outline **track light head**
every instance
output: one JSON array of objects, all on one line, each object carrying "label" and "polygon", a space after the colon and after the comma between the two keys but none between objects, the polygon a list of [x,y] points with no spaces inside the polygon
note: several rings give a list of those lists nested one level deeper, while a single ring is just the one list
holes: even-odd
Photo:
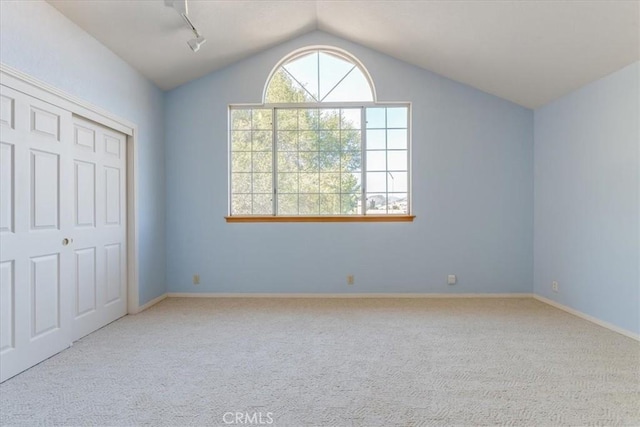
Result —
[{"label": "track light head", "polygon": [[200,48],[207,40],[202,36],[200,34],[190,19],[188,13],[188,5],[187,0],[164,0],[165,6],[174,8],[181,16],[193,33],[195,37],[187,41],[188,45],[193,52],[197,52]]},{"label": "track light head", "polygon": [[191,51],[197,52],[200,48],[206,41],[206,39],[202,36],[198,36],[198,37],[191,39],[187,42],[188,46],[193,50]]}]

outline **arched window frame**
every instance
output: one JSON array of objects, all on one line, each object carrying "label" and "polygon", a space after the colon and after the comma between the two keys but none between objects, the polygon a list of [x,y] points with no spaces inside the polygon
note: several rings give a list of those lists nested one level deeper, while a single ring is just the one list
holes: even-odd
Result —
[{"label": "arched window frame", "polygon": [[377,94],[374,82],[368,70],[360,60],[345,50],[330,46],[317,45],[300,48],[294,51],[284,57],[274,66],[269,74],[263,89],[262,100],[263,105],[289,105],[286,103],[269,103],[266,99],[269,87],[274,76],[284,65],[298,58],[306,55],[314,51],[324,51],[332,54],[354,64],[364,76],[369,86],[372,96],[372,101],[364,101],[316,102],[296,103],[291,105],[304,106],[323,106],[336,104],[345,105],[373,105],[377,103]]},{"label": "arched window frame", "polygon": [[[394,101],[390,102],[378,102],[376,87],[370,73],[359,59],[345,50],[336,47],[320,45],[314,45],[298,49],[284,56],[270,71],[263,88],[261,104],[229,104],[229,172],[229,203],[227,221],[236,223],[243,222],[412,222],[416,216],[412,214],[411,155],[411,102]],[[277,200],[279,194],[276,190],[277,174],[279,170],[277,157],[279,152],[277,146],[276,111],[284,109],[352,109],[361,108],[361,128],[362,132],[361,153],[362,170],[360,214],[349,213],[345,214],[280,214]],[[271,110],[273,137],[272,151],[273,155],[273,210],[272,214],[249,213],[234,213],[232,199],[234,194],[232,181],[233,169],[232,134],[235,128],[232,127],[232,113],[236,110]],[[364,101],[298,102],[288,103],[268,102],[266,98],[272,80],[281,67],[289,62],[314,51],[327,52],[355,65],[365,78],[371,92],[371,100]],[[366,187],[369,185],[367,173],[376,171],[379,169],[367,169],[367,154],[378,149],[367,147],[364,131],[370,129],[367,124],[369,110],[384,110],[386,119],[385,131],[396,130],[389,126],[390,111],[399,108],[405,108],[406,120],[405,124],[406,138],[406,169],[403,170],[406,175],[405,213],[396,213],[397,206],[392,213],[390,195],[397,194],[397,190],[389,190],[390,186],[388,182],[385,199],[387,205],[385,213],[369,212],[370,199]],[[398,172],[389,167],[389,159],[387,158],[386,174]],[[388,132],[385,152],[397,150],[388,146]],[[303,193],[298,193],[301,198]],[[339,87],[339,83],[333,87]]]}]

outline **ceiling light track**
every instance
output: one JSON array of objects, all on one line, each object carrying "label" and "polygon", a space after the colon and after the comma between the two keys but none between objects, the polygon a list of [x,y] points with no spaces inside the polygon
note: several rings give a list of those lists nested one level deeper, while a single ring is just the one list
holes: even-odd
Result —
[{"label": "ceiling light track", "polygon": [[192,51],[197,52],[200,48],[207,40],[200,34],[195,26],[190,19],[188,15],[188,7],[187,0],[165,0],[165,5],[173,8],[179,13],[185,22],[189,27],[193,33],[195,37],[187,41],[188,46],[190,47]]}]

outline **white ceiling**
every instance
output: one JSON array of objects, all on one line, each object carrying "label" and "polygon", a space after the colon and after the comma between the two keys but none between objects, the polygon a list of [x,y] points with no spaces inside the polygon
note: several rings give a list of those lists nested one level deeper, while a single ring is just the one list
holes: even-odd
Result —
[{"label": "white ceiling", "polygon": [[640,59],[640,1],[567,1],[549,0],[527,1],[431,1],[265,0],[189,1],[189,16],[208,41],[195,55],[185,44],[192,35],[175,10],[165,6],[163,0],[112,1],[108,0],[48,0],[53,6],[165,90],[173,88],[279,43],[317,29],[336,35],[530,108],[535,108]]}]

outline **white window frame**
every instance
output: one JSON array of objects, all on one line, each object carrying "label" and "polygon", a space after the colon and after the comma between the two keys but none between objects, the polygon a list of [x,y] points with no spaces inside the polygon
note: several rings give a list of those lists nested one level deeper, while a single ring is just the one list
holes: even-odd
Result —
[{"label": "white window frame", "polygon": [[[227,220],[242,218],[250,222],[254,219],[262,218],[267,219],[288,218],[293,220],[316,219],[320,221],[325,218],[334,218],[347,220],[361,218],[377,219],[381,221],[391,221],[399,219],[413,221],[412,190],[412,103],[408,101],[378,102],[374,82],[366,68],[357,58],[345,51],[334,47],[326,46],[309,46],[293,51],[282,59],[274,66],[267,79],[263,91],[263,103],[231,104],[228,107],[227,135],[228,139],[228,213]],[[320,214],[310,215],[278,215],[277,194],[277,178],[278,174],[277,155],[277,120],[276,109],[339,109],[341,108],[361,108],[361,122],[360,126],[361,136],[361,212],[356,214],[324,215]],[[407,164],[406,168],[407,178],[407,213],[399,214],[375,214],[367,213],[366,203],[367,199],[366,177],[367,169],[366,165],[367,137],[366,108],[393,108],[396,107],[407,107]],[[272,175],[273,179],[272,198],[272,214],[268,215],[255,214],[247,215],[233,215],[232,208],[232,112],[241,109],[270,109],[272,116]],[[341,57],[357,66],[366,78],[369,84],[373,98],[373,102],[314,102],[292,103],[269,103],[265,102],[270,83],[273,77],[283,65],[296,58],[313,51],[326,51]],[[390,194],[387,187],[386,195]]]}]

